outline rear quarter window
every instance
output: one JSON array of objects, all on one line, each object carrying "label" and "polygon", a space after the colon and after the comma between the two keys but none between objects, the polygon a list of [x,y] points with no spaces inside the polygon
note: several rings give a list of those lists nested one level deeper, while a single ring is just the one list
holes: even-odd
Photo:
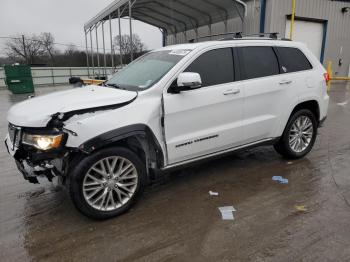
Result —
[{"label": "rear quarter window", "polygon": [[307,70],[309,70],[313,68],[311,64],[307,58],[303,53],[302,51],[297,48],[287,47],[276,47],[277,51],[279,55],[280,61],[281,73],[286,73],[297,72]]}]

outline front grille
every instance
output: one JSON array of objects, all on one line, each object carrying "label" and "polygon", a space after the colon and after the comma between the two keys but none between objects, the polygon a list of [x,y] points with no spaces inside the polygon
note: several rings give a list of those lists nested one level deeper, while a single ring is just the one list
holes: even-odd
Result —
[{"label": "front grille", "polygon": [[21,136],[21,128],[13,125],[9,123],[8,128],[9,137],[13,145],[14,146],[18,147],[20,142]]}]

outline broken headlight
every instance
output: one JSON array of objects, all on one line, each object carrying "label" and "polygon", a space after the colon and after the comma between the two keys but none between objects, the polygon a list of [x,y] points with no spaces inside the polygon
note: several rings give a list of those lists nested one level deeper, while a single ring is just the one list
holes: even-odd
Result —
[{"label": "broken headlight", "polygon": [[63,134],[48,135],[46,134],[32,134],[24,133],[22,139],[22,143],[28,145],[32,146],[38,149],[46,151],[52,149],[56,149],[60,147],[63,140]]}]

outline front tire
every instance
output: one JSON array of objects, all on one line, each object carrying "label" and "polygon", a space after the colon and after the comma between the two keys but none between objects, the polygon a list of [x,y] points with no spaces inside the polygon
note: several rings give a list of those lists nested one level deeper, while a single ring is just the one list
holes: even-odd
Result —
[{"label": "front tire", "polygon": [[306,109],[302,109],[294,113],[290,118],[287,124],[283,134],[279,141],[274,145],[275,150],[283,156],[287,158],[296,159],[303,157],[310,152],[315,142],[317,134],[317,121],[315,115],[311,111]]},{"label": "front tire", "polygon": [[146,173],[144,165],[137,155],[129,149],[120,147],[103,149],[85,158],[74,168],[70,178],[70,187],[69,189],[71,198],[74,204],[79,211],[90,218],[99,219],[105,219],[117,216],[125,212],[134,204],[136,199],[141,193],[145,185],[146,177]]}]

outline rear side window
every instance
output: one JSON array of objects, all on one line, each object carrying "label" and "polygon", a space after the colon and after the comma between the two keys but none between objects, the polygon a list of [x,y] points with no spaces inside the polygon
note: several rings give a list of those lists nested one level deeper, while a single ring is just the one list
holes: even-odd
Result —
[{"label": "rear side window", "polygon": [[212,50],[205,53],[198,57],[184,72],[192,72],[199,73],[201,77],[203,87],[215,85],[232,82],[234,81],[234,74],[233,63],[232,48],[221,48],[223,49]]},{"label": "rear side window", "polygon": [[311,64],[304,54],[300,50],[296,48],[284,47],[277,47],[277,48],[280,58],[281,73],[288,73],[295,72],[312,69],[312,65]]},{"label": "rear side window", "polygon": [[278,62],[277,57],[272,47],[259,46],[253,47],[238,47],[238,53],[240,61],[241,69],[242,80],[270,76],[279,74],[279,66]]}]

